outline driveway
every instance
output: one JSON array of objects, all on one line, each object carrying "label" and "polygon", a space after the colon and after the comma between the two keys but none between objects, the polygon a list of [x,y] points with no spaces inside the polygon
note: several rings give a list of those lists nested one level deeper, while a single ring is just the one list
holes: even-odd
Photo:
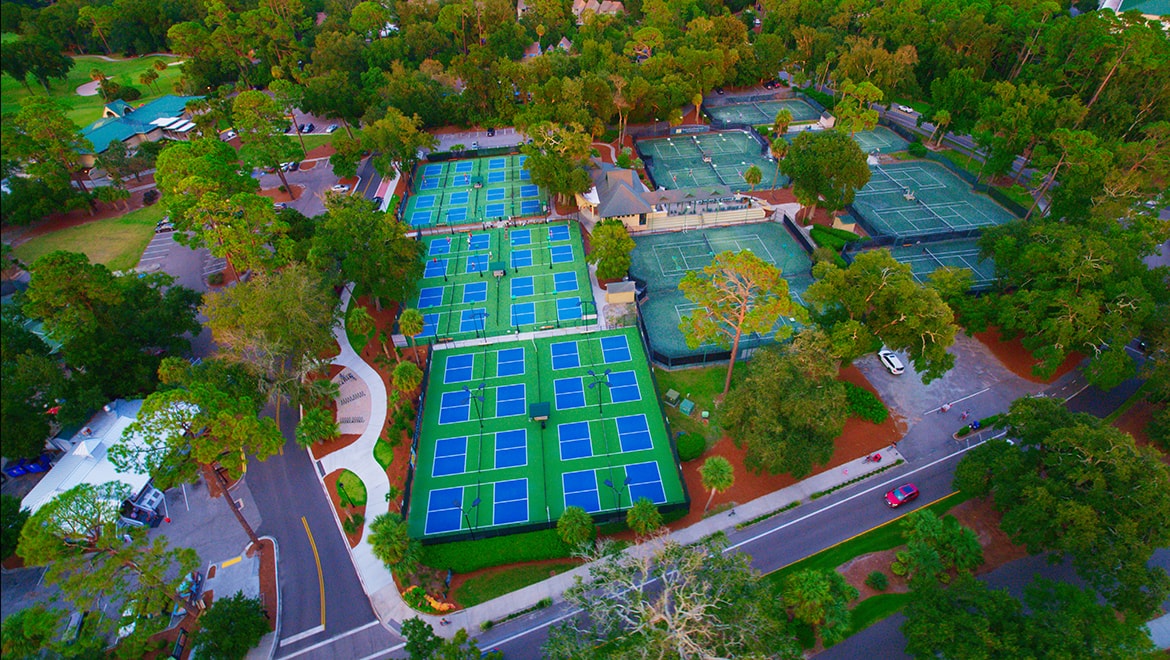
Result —
[{"label": "driveway", "polygon": [[[324,195],[334,185],[338,183],[339,177],[333,173],[328,157],[302,161],[302,166],[307,163],[314,163],[311,168],[285,173],[285,177],[290,186],[298,185],[303,187],[300,197],[288,203],[290,207],[296,209],[309,218],[325,213]],[[278,188],[282,183],[277,173],[268,174],[256,169],[253,176],[258,178],[262,189]]]}]

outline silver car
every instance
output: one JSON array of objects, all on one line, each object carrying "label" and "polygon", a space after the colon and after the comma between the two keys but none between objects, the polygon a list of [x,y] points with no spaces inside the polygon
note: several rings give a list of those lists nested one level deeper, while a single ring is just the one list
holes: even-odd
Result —
[{"label": "silver car", "polygon": [[884,348],[878,352],[879,359],[885,368],[893,375],[900,375],[904,373],[905,367],[896,353],[888,349]]}]

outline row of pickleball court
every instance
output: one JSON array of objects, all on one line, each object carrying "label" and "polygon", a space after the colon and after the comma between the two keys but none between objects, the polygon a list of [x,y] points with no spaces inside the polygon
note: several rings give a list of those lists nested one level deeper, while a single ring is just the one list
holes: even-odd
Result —
[{"label": "row of pickleball court", "polygon": [[440,224],[453,225],[490,220],[538,215],[546,211],[545,199],[538,187],[531,183],[530,172],[523,166],[527,157],[522,154],[496,157],[421,164],[416,172],[414,189],[406,204],[404,218],[412,227],[425,227]]}]

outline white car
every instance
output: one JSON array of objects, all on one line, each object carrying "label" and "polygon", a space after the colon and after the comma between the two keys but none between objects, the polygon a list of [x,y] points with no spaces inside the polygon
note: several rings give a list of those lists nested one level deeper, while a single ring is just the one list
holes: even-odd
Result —
[{"label": "white car", "polygon": [[330,134],[338,130],[340,126],[336,124],[332,124],[327,127],[325,132]]},{"label": "white car", "polygon": [[223,141],[229,141],[237,136],[236,131],[232,130],[228,130],[220,136]]},{"label": "white car", "polygon": [[915,113],[914,109],[908,106],[904,105],[896,105],[898,110],[904,113],[911,114]]},{"label": "white car", "polygon": [[888,371],[894,375],[900,375],[904,373],[905,367],[896,353],[888,349],[884,348],[878,352],[879,360]]},{"label": "white car", "polygon": [[332,186],[331,190],[332,192],[341,193],[348,192],[350,188],[348,185],[339,183]]}]

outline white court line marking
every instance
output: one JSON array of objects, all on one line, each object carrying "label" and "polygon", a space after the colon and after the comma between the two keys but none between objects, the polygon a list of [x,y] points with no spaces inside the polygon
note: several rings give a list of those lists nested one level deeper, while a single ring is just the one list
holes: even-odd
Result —
[{"label": "white court line marking", "polygon": [[381,624],[376,620],[364,625],[321,641],[287,656],[283,656],[278,660],[289,660],[328,645],[345,638]]}]

